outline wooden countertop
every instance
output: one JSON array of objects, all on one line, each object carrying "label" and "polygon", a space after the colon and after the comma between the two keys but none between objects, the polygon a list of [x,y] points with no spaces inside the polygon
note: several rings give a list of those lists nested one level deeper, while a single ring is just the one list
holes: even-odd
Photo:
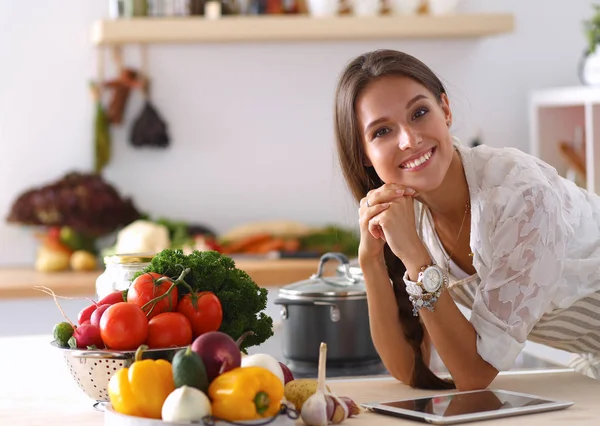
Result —
[{"label": "wooden countertop", "polygon": [[[101,270],[89,272],[75,272],[71,271],[47,273],[38,272],[31,268],[0,268],[0,299],[47,297],[43,292],[34,289],[35,286],[45,286],[51,288],[56,294],[64,296],[78,296],[95,294],[95,283],[97,278],[102,272]],[[247,272],[260,287],[276,287],[307,279],[318,270],[319,259],[282,259],[270,260],[248,259],[235,259],[236,266]]]},{"label": "wooden countertop", "polygon": [[[0,365],[0,375],[3,384],[0,388],[0,424],[26,426],[62,426],[67,425],[90,426],[103,426],[104,414],[93,409],[93,401],[82,392],[72,378],[59,350],[50,346],[51,336],[0,337],[0,351],[3,355]],[[597,399],[600,394],[600,382],[568,370],[541,372],[519,372],[502,374],[491,384],[493,388],[536,394],[544,397],[574,401],[575,405],[565,410],[473,423],[485,426],[514,426],[526,423],[530,426],[546,426],[551,424],[580,425],[595,425],[600,417],[600,406]],[[339,395],[351,397],[358,403],[397,398],[408,398],[431,395],[437,392],[412,389],[389,377],[374,378],[330,379],[327,384]],[[358,417],[346,420],[343,424],[350,426],[394,426],[419,424],[407,420],[365,412]],[[303,425],[299,419],[297,425]]]}]

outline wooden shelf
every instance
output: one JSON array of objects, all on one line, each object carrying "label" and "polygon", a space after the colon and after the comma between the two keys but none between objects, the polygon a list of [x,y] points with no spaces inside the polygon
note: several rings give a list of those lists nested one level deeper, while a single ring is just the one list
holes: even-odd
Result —
[{"label": "wooden shelf", "polygon": [[[96,279],[103,271],[79,272],[68,271],[48,273],[38,272],[30,268],[0,268],[0,299],[49,297],[44,293],[33,288],[37,286],[43,286],[51,288],[57,294],[63,296],[88,296],[94,294]],[[247,272],[259,287],[279,287],[303,280],[309,279],[311,275],[317,272],[320,259],[280,259],[276,260],[244,259],[235,260],[236,267]],[[328,275],[335,274],[335,269],[326,268],[324,272]]]},{"label": "wooden shelf", "polygon": [[263,42],[388,39],[405,38],[455,38],[482,37],[511,32],[514,27],[514,17],[510,14],[456,14],[443,16],[418,15],[414,16],[393,16],[365,17],[343,16],[328,18],[313,18],[306,15],[265,16],[261,17],[249,16],[230,16],[217,20],[208,20],[202,17],[192,18],[139,18],[96,21],[92,30],[92,40],[95,45],[106,45],[160,43],[248,42]]}]

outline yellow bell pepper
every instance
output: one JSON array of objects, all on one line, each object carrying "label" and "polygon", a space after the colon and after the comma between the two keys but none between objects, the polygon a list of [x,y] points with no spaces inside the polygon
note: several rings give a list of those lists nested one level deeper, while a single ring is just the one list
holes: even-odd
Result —
[{"label": "yellow bell pepper", "polygon": [[254,366],[239,367],[217,376],[211,383],[208,390],[209,396],[212,402],[212,415],[228,421],[236,421],[255,420],[274,416],[279,412],[284,393],[284,385],[278,377],[266,368]]},{"label": "yellow bell pepper", "polygon": [[149,348],[143,344],[136,352],[135,359],[130,367],[117,370],[109,380],[108,389],[109,400],[115,411],[128,415],[147,418],[161,419],[162,406],[168,395],[175,389],[171,363],[165,360],[141,359],[142,352]]}]

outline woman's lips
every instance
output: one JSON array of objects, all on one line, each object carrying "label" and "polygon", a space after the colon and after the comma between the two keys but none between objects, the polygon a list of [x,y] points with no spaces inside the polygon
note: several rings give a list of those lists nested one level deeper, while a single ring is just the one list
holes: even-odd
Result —
[{"label": "woman's lips", "polygon": [[401,169],[407,171],[417,171],[422,169],[427,166],[430,162],[435,152],[435,148],[432,148],[426,152],[419,157],[402,163],[400,166]]}]

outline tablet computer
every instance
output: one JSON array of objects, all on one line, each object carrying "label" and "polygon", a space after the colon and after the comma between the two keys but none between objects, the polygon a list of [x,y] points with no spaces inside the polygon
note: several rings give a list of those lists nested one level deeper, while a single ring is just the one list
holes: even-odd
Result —
[{"label": "tablet computer", "polygon": [[574,402],[566,401],[558,401],[533,395],[503,390],[487,390],[456,392],[412,399],[386,401],[361,404],[365,409],[378,413],[406,418],[428,423],[444,425],[464,423],[475,421],[569,408]]}]

